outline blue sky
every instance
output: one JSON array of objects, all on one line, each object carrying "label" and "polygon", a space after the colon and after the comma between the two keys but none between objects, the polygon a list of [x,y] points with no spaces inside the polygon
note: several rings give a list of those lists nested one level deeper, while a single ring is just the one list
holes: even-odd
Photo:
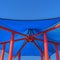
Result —
[{"label": "blue sky", "polygon": [[59,17],[60,15],[60,0],[0,0],[0,17],[2,18],[6,18],[10,19],[8,18],[13,19],[43,19],[48,18]]},{"label": "blue sky", "polygon": [[[22,19],[22,20],[25,19],[26,20],[27,19],[27,20],[30,20],[30,19],[45,19],[45,18],[54,18],[54,17],[60,17],[60,0],[0,0],[0,18],[8,18],[8,19]],[[34,60],[39,60],[39,57],[37,58],[36,57],[33,57]],[[27,58],[26,60],[29,60],[29,59],[32,60],[32,58],[30,57]],[[53,55],[52,60],[54,59],[55,60],[54,58],[55,56]],[[7,58],[7,53],[5,59],[8,60],[6,59]],[[22,60],[25,60],[25,57]],[[17,60],[17,58],[15,60]],[[31,59],[30,59],[31,58]]]}]

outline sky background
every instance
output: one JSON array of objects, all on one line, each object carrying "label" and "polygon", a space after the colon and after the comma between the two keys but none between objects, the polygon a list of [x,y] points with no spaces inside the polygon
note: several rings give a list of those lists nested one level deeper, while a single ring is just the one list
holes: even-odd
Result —
[{"label": "sky background", "polygon": [[60,17],[60,0],[0,0],[0,18],[4,18],[13,19],[23,19],[21,20],[26,19],[28,20],[29,19],[42,19],[49,18]]},{"label": "sky background", "polygon": [[[60,0],[0,0],[0,18],[4,18],[13,19],[17,19],[22,20],[20,19],[25,20],[27,19],[28,20],[36,19],[34,20],[39,19],[51,18],[60,17]],[[32,60],[39,60],[39,57],[27,57],[27,58],[26,60],[29,60],[29,59]],[[55,55],[52,55],[52,59],[50,60],[55,60],[54,57],[55,59]],[[7,54],[5,54],[5,60],[7,60],[6,57],[7,59]],[[26,57],[24,57],[23,56],[22,60],[25,60],[25,59]],[[17,60],[17,59],[18,58],[14,59]]]}]

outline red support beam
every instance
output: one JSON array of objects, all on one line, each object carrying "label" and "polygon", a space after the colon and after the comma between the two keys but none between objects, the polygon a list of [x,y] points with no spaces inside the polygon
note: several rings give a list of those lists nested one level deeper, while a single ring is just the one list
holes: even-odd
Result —
[{"label": "red support beam", "polygon": [[20,53],[18,52],[22,52],[20,51],[24,48],[27,43],[26,41],[22,46],[17,53],[15,57]]},{"label": "red support beam", "polygon": [[[49,41],[48,42],[48,43],[60,45],[60,43]],[[38,41],[44,42],[44,40],[39,38],[35,38],[35,40],[40,40]]]},{"label": "red support beam", "polygon": [[56,53],[56,60],[59,60],[59,56],[58,45],[55,45]]},{"label": "red support beam", "polygon": [[18,54],[18,60],[20,60],[21,55],[20,57],[20,51]]},{"label": "red support beam", "polygon": [[2,60],[4,60],[4,54],[5,48],[5,44],[3,44],[2,47],[1,59]]},{"label": "red support beam", "polygon": [[0,42],[0,44],[6,44],[11,42],[9,41],[5,41],[7,42]]},{"label": "red support beam", "polygon": [[14,44],[14,34],[13,32],[11,38],[10,42],[10,46],[9,53],[8,60],[12,60],[12,56]]},{"label": "red support beam", "polygon": [[13,33],[18,34],[22,36],[28,36],[25,34],[23,34],[19,32],[17,32],[13,30],[11,30],[2,26],[0,26],[0,29],[2,29]]},{"label": "red support beam", "polygon": [[36,36],[37,36],[41,34],[46,33],[50,31],[54,30],[60,27],[60,24],[59,24],[55,26],[46,30],[42,32],[40,32],[36,34],[33,35]]},{"label": "red support beam", "polygon": [[[17,41],[25,40],[25,38],[20,38],[15,40],[13,41],[15,42],[19,42]],[[5,41],[7,42],[0,42],[0,44],[6,44],[11,42],[9,41]]]},{"label": "red support beam", "polygon": [[[22,38],[14,40],[14,42],[20,41],[23,40],[27,40],[25,38]],[[54,44],[60,45],[60,43],[49,41],[48,40],[49,43]],[[0,44],[6,44],[11,42],[9,41],[5,41],[7,42],[0,42]],[[34,39],[36,40],[40,40],[38,41],[44,42],[43,39],[37,38]]]},{"label": "red support beam", "polygon": [[[13,41],[16,42],[22,40],[26,40],[26,38],[20,38]],[[49,43],[54,44],[60,45],[60,43],[49,41],[48,40]],[[44,42],[44,40],[39,38],[34,38],[34,40],[38,40],[42,42]],[[7,42],[0,42],[0,44],[6,44],[11,42],[9,41],[5,41]]]},{"label": "red support beam", "polygon": [[20,38],[15,40],[13,41],[15,42],[19,42],[17,41],[25,40],[25,38]]},{"label": "red support beam", "polygon": [[[30,38],[29,37],[28,38],[24,37],[26,38],[21,38],[14,40],[14,42],[21,41],[19,40],[24,40],[29,41],[29,39],[32,38],[34,38],[31,40],[41,40],[39,41],[44,42],[42,39],[34,37],[35,36],[31,36]],[[52,44],[56,44],[60,45],[60,43],[49,41],[48,42]],[[11,42],[9,41],[5,41],[7,42],[0,42],[0,44],[6,44]]]},{"label": "red support beam", "polygon": [[41,56],[40,60],[43,60],[43,56]]},{"label": "red support beam", "polygon": [[20,60],[20,57],[19,56],[21,56],[20,51],[21,53],[21,51],[27,43],[26,41],[19,50],[16,55],[15,57],[14,55],[14,59],[18,54],[18,59],[19,60]]},{"label": "red support beam", "polygon": [[47,35],[48,34],[44,33],[44,50],[45,56],[45,60],[49,60],[48,49],[48,42]]},{"label": "red support beam", "polygon": [[34,42],[36,41],[32,41],[36,47],[37,47],[40,52],[41,56],[40,60],[43,60],[43,54],[42,49]]}]

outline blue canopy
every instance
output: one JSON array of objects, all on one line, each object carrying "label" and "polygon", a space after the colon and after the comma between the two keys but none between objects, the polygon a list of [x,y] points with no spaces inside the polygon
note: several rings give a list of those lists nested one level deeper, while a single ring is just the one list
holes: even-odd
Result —
[{"label": "blue canopy", "polygon": [[[47,19],[37,20],[19,20],[5,19],[1,19],[0,17],[0,26],[2,26],[11,30],[15,30],[14,31],[29,35],[29,31],[32,33],[30,34],[34,34],[33,35],[38,33],[41,32],[45,31],[46,30],[55,26],[60,23],[60,17],[58,18]],[[32,42],[28,42],[26,46],[22,49],[21,54],[23,56],[40,56],[40,52]],[[60,33],[60,28],[58,28],[49,32],[47,32],[47,36],[49,41],[54,42],[60,43],[60,35],[59,31]],[[11,37],[11,32],[1,29],[0,30],[0,42],[3,42],[10,41]],[[13,56],[15,56],[23,44],[24,44],[25,40],[20,40],[22,41],[15,42],[14,45],[13,52]],[[49,56],[50,56],[55,52],[55,48],[54,44],[52,44],[48,43]],[[36,43],[42,50],[44,53],[44,42],[43,42],[36,40],[35,41]],[[5,48],[5,52],[7,52],[8,54],[9,50],[10,43],[7,43]],[[24,38],[24,36],[20,36],[19,34],[16,34],[14,39],[23,38]],[[41,35],[37,36],[37,37],[42,39],[43,41],[43,35]],[[0,44],[0,49],[2,49],[2,44]],[[59,49],[60,51],[60,48]]]}]

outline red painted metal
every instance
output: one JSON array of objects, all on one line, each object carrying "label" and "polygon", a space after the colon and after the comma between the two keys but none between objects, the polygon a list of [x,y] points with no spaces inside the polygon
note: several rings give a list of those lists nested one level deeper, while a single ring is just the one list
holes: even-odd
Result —
[{"label": "red painted metal", "polygon": [[52,30],[56,29],[60,27],[60,24],[59,24],[55,26],[46,30],[42,32],[40,32],[36,34],[33,35],[36,36],[37,36],[41,34],[46,33]]},{"label": "red painted metal", "polygon": [[8,60],[12,60],[12,55],[13,51],[14,41],[14,34],[13,32],[11,38],[10,42],[10,46],[9,53]]},{"label": "red painted metal", "polygon": [[36,41],[32,41],[36,47],[37,47],[40,52],[41,56],[40,60],[43,60],[43,52],[41,48],[34,42]]},{"label": "red painted metal", "polygon": [[[25,40],[28,41],[27,38],[20,38],[13,41],[16,42],[21,40]],[[60,43],[49,41],[48,40],[49,43],[57,45],[60,45]],[[39,38],[35,38],[34,36],[34,40],[38,40],[42,42],[44,42],[44,40]],[[9,41],[5,41],[7,42],[0,42],[0,44],[6,44],[11,42]],[[30,41],[30,40],[29,39],[29,41]],[[31,39],[31,41],[32,41],[32,40]]]},{"label": "red painted metal", "polygon": [[[16,55],[15,57],[14,55],[14,58],[18,55],[22,56],[21,55],[20,53],[21,51],[27,43],[26,41],[19,50]],[[17,58],[20,59],[20,57]]]},{"label": "red painted metal", "polygon": [[[28,41],[27,39],[29,38],[19,38],[19,39],[14,40],[14,42],[16,42],[21,40],[25,40]],[[57,42],[48,41],[49,43],[51,43],[51,44],[57,44],[57,45],[60,45],[60,43],[57,43]],[[34,37],[34,40],[39,40],[39,41],[44,42],[44,40],[39,38],[36,38]],[[0,42],[0,44],[7,44],[7,43],[10,43],[10,41],[6,41],[6,42]],[[29,41],[30,41],[30,40]],[[31,40],[32,41],[32,40]]]},{"label": "red painted metal", "polygon": [[[46,33],[52,30],[56,29],[60,27],[60,24],[57,25],[51,28],[42,32],[39,32],[39,33],[33,35],[33,36],[29,36],[29,37],[26,34],[23,34],[19,32],[17,32],[13,30],[10,30],[11,29],[5,28],[6,27],[0,26],[0,29],[2,29],[10,32],[12,32],[12,36],[10,41],[7,41],[7,42],[2,42],[2,43],[0,42],[0,44],[6,44],[6,43],[10,43],[10,51],[9,51],[9,57],[8,57],[8,60],[12,60],[13,45],[14,45],[14,42],[20,41],[20,40],[14,40],[14,34],[18,34],[22,36],[24,36],[29,38],[24,38],[24,40],[26,40],[26,41],[29,40],[29,41],[31,40],[34,41],[34,40],[40,40],[41,42],[44,42],[44,52],[45,52],[45,58],[46,60],[49,60],[49,56],[48,56],[48,42],[52,44],[55,44],[56,46],[55,46],[56,47],[56,57],[58,57],[57,60],[59,59],[58,48],[57,45],[60,45],[60,43],[52,42],[51,41],[47,41],[47,36],[46,35]],[[41,35],[40,34],[44,34],[44,41],[38,38],[35,39],[35,36]],[[18,52],[17,54],[22,51],[21,51],[27,43],[27,42],[24,43],[24,44]],[[38,45],[37,46],[35,42],[33,42],[37,47],[40,50],[40,48],[38,47]],[[5,50],[2,50],[2,52]],[[1,54],[4,55],[4,53]],[[41,57],[41,59],[43,58]],[[41,51],[41,52],[43,52]],[[22,40],[22,39],[21,39]],[[30,39],[30,40],[29,39]],[[47,53],[46,52],[47,52]],[[42,53],[41,53],[42,54]],[[2,60],[3,60],[3,59]]]},{"label": "red painted metal", "polygon": [[18,60],[20,60],[21,55],[20,57],[20,51],[18,54]]},{"label": "red painted metal", "polygon": [[43,60],[43,56],[41,56],[40,60]]},{"label": "red painted metal", "polygon": [[48,49],[48,41],[46,33],[44,33],[44,50],[45,56],[45,60],[49,60]]},{"label": "red painted metal", "polygon": [[15,40],[13,41],[15,42],[19,42],[17,41],[25,40],[25,38],[20,38]]},{"label": "red painted metal", "polygon": [[20,51],[24,48],[27,43],[26,41],[22,46],[17,53],[15,57],[20,53],[18,52],[22,52]]},{"label": "red painted metal", "polygon": [[[25,38],[20,38],[15,40],[13,41],[15,42],[19,42],[17,41],[25,40]],[[0,42],[0,44],[6,44],[11,42],[9,41],[5,41],[7,42]]]},{"label": "red painted metal", "polygon": [[59,60],[59,54],[58,49],[58,45],[55,45],[56,53],[56,60]]},{"label": "red painted metal", "polygon": [[0,42],[0,44],[6,44],[11,42],[9,41],[5,41],[7,42]]},{"label": "red painted metal", "polygon": [[2,60],[4,60],[4,54],[5,48],[5,44],[3,44],[2,47],[1,59]]},{"label": "red painted metal", "polygon": [[19,32],[17,32],[13,30],[11,30],[2,26],[0,26],[0,29],[2,29],[13,33],[18,34],[22,36],[28,36],[25,34],[23,34]]},{"label": "red painted metal", "polygon": [[[60,43],[49,41],[47,42],[49,43],[59,45],[60,45]],[[38,41],[44,42],[44,40],[39,38],[35,38],[35,40],[40,40]]]},{"label": "red painted metal", "polygon": [[25,38],[27,42],[29,42],[35,40],[35,37],[31,35],[30,35]]}]

